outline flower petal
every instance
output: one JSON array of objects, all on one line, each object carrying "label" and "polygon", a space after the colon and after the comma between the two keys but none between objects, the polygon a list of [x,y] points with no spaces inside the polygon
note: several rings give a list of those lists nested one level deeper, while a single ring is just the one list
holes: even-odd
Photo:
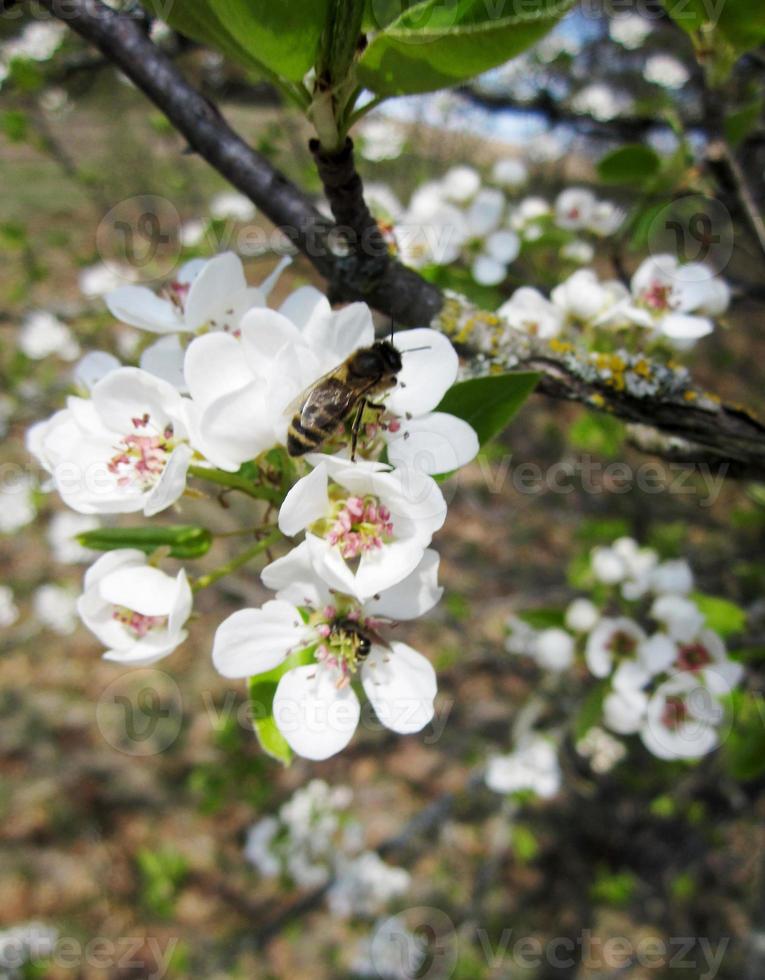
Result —
[{"label": "flower petal", "polygon": [[148,494],[144,503],[143,511],[146,516],[152,516],[164,510],[178,500],[182,495],[185,489],[187,472],[194,452],[188,444],[180,444],[172,452],[158,481]]},{"label": "flower petal", "polygon": [[279,680],[273,703],[273,709],[276,725],[296,755],[317,761],[326,759],[340,751],[348,744],[356,729],[360,716],[360,705],[351,687],[347,686],[339,690],[333,673],[314,664],[308,664],[289,671]]},{"label": "flower petal", "polygon": [[388,448],[388,458],[395,467],[412,467],[428,474],[436,474],[452,472],[469,462],[476,456],[480,447],[475,430],[465,421],[455,416],[440,412],[432,412],[416,418],[401,420],[400,427],[396,433],[384,432]]},{"label": "flower petal", "polygon": [[271,600],[258,609],[245,609],[237,611],[222,622],[216,631],[212,654],[213,664],[221,675],[231,678],[244,678],[272,670],[280,664],[292,650],[297,649],[310,639],[311,632],[304,624],[297,609],[290,603],[278,600]]},{"label": "flower petal", "polygon": [[140,358],[140,365],[141,369],[169,383],[179,391],[184,393],[188,391],[184,375],[184,364],[185,352],[176,333],[161,338],[144,350]]},{"label": "flower petal", "polygon": [[186,329],[176,307],[168,300],[159,297],[151,290],[144,286],[125,285],[106,294],[105,299],[108,309],[116,319],[127,324],[156,333],[162,334],[180,331]]},{"label": "flower petal", "polygon": [[320,608],[330,602],[331,594],[326,584],[315,572],[312,563],[308,543],[304,541],[286,555],[277,559],[262,570],[261,579],[266,587],[274,591],[278,599],[294,603],[298,606],[309,606],[313,608]]},{"label": "flower petal", "polygon": [[253,374],[242,354],[240,343],[231,335],[221,332],[207,334],[192,341],[186,352],[184,362],[184,372],[187,386],[195,403],[205,408],[217,399],[243,387],[253,381]]},{"label": "flower petal", "polygon": [[208,323],[211,317],[224,312],[229,298],[248,287],[240,258],[234,252],[225,252],[210,259],[194,278],[189,289],[184,308],[184,318],[187,330],[196,330]]},{"label": "flower petal", "polygon": [[387,618],[397,621],[414,619],[426,613],[437,604],[443,593],[443,588],[438,586],[437,579],[440,556],[435,550],[427,548],[420,563],[414,571],[398,584],[373,597],[364,604],[365,615]]},{"label": "flower petal", "polygon": [[125,567],[114,570],[102,579],[99,586],[99,591],[102,598],[113,605],[126,608],[146,616],[168,616],[176,600],[176,580],[158,569],[151,566],[140,567]]},{"label": "flower petal", "polygon": [[407,734],[419,731],[434,717],[433,701],[437,692],[436,674],[430,662],[420,653],[403,643],[392,642],[389,649],[374,645],[362,668],[362,685],[379,719],[387,728],[400,734]]},{"label": "flower petal", "polygon": [[289,491],[282,504],[279,514],[278,522],[280,530],[288,536],[293,536],[326,514],[329,509],[329,499],[327,491],[328,479],[326,465],[320,464],[309,474],[298,481]]},{"label": "flower petal", "polygon": [[[448,338],[436,331],[426,328],[418,328],[394,334],[393,343],[402,353],[403,368],[398,375],[398,384],[387,397],[386,404],[390,411],[399,416],[420,415],[433,410],[456,379],[459,362],[457,354]],[[414,348],[427,348],[421,351]]]}]

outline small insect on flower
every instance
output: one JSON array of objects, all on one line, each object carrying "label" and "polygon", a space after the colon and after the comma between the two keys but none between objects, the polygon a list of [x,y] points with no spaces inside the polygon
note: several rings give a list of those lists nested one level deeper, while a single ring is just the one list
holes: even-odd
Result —
[{"label": "small insect on flower", "polygon": [[375,404],[373,399],[394,386],[402,366],[401,352],[388,340],[375,342],[371,347],[359,348],[342,363],[317,381],[294,402],[295,412],[288,430],[287,450],[291,456],[300,456],[316,449],[355,411],[352,427],[351,460],[355,459],[356,445],[365,409],[369,407],[382,410],[384,406]]}]

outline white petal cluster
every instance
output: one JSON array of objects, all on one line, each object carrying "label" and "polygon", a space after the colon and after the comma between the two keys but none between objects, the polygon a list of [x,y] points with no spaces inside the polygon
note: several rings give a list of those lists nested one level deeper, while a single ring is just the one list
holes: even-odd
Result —
[{"label": "white petal cluster", "polygon": [[[714,330],[714,320],[724,314],[730,304],[730,287],[705,263],[681,264],[676,257],[665,253],[645,259],[633,274],[629,288],[617,280],[601,280],[593,269],[578,269],[552,290],[549,299],[535,289],[521,286],[496,312],[512,328],[546,340],[596,328],[606,333],[632,330],[641,336],[644,345],[659,342],[679,350],[686,349]],[[580,220],[578,216],[588,214],[589,230],[599,234],[610,234],[622,220],[622,213],[607,201],[592,205],[590,192],[570,190],[563,193],[558,200],[562,215],[577,215],[576,219],[561,217],[562,222]],[[541,218],[530,216],[524,220],[522,235],[527,236],[535,231],[542,232]],[[596,224],[600,221],[600,231],[596,232]]]},{"label": "white petal cluster", "polygon": [[[420,560],[411,572],[404,572],[392,587],[370,592],[365,601],[331,588],[317,570],[307,538],[296,549],[263,570],[263,583],[276,590],[276,598],[258,609],[242,609],[226,619],[216,632],[213,650],[213,663],[224,677],[249,677],[285,665],[273,700],[275,723],[294,752],[308,759],[325,759],[342,750],[352,738],[361,717],[361,704],[350,682],[359,676],[361,685],[381,724],[402,735],[420,731],[432,718],[437,687],[435,673],[428,660],[405,643],[384,637],[393,622],[412,619],[432,609],[443,593],[437,583],[438,555],[423,546]],[[302,650],[312,651],[309,662],[289,666],[290,655]],[[367,656],[358,658],[359,636],[371,637]],[[325,568],[321,555],[318,567]]]},{"label": "white petal cluster", "polygon": [[561,786],[561,772],[555,745],[548,737],[534,733],[529,733],[520,739],[513,752],[507,755],[493,757],[488,761],[485,777],[486,785],[495,792],[505,794],[525,791],[529,791],[543,798],[549,798],[555,796]]},{"label": "white petal cluster", "polygon": [[573,187],[562,191],[552,206],[545,198],[530,196],[511,203],[506,195],[519,189],[529,180],[525,163],[515,158],[500,158],[494,163],[489,180],[483,181],[477,169],[464,165],[453,167],[439,180],[426,183],[413,194],[408,208],[402,213],[400,207],[377,209],[383,231],[387,229],[386,221],[393,221],[390,240],[405,264],[418,268],[431,265],[447,266],[460,260],[468,267],[475,282],[483,286],[497,286],[505,280],[509,269],[524,247],[538,241],[549,231],[571,234],[560,250],[562,259],[579,264],[591,261],[595,251],[589,241],[574,237],[574,232],[600,238],[613,235],[624,221],[624,213],[612,202],[598,199],[589,189]]},{"label": "white petal cluster", "polygon": [[185,625],[193,608],[191,590],[183,569],[174,577],[148,564],[145,553],[134,549],[119,549],[103,554],[85,574],[83,593],[77,602],[77,611],[84,624],[108,648],[103,658],[133,666],[143,666],[154,663],[171,653],[186,637]]},{"label": "white petal cluster", "polygon": [[282,805],[277,814],[263,817],[249,830],[244,851],[246,859],[265,877],[286,877],[298,887],[317,888],[329,884],[326,897],[330,912],[338,918],[369,917],[377,915],[393,900],[407,892],[411,880],[408,871],[386,864],[375,851],[363,850],[363,828],[348,812],[353,797],[349,788],[342,786],[332,787],[323,780],[313,779]]},{"label": "white petal cluster", "polygon": [[[362,716],[356,681],[383,725],[402,734],[420,731],[433,717],[437,678],[427,659],[389,632],[394,623],[423,615],[439,601],[438,555],[428,546],[446,518],[446,501],[432,474],[450,473],[471,460],[479,449],[476,433],[465,421],[436,409],[458,375],[458,357],[448,338],[430,329],[413,329],[390,338],[401,354],[401,369],[362,421],[355,460],[349,459],[346,435],[328,434],[323,448],[343,447],[341,451],[309,454],[297,464],[301,475],[283,495],[277,525],[286,538],[301,538],[291,552],[265,568],[262,579],[277,595],[260,609],[240,609],[218,627],[213,650],[214,664],[225,677],[246,678],[279,668],[280,677],[273,704],[275,722],[293,751],[308,758],[325,759],[345,747]],[[284,261],[259,288],[248,287],[240,259],[229,251],[209,260],[193,260],[159,293],[131,283],[110,291],[105,299],[112,313],[124,323],[162,336],[141,356],[141,367],[126,367],[106,351],[91,351],[73,370],[79,395],[70,397],[64,409],[28,430],[27,445],[66,504],[79,515],[58,515],[51,524],[50,541],[58,561],[79,561],[91,558],[71,537],[98,525],[94,515],[140,512],[149,518],[181,501],[189,472],[203,479],[216,468],[216,483],[272,450],[284,452],[296,398],[359,350],[376,343],[372,314],[363,302],[334,311],[325,296],[311,286],[296,290],[274,311],[266,302]],[[184,570],[172,577],[155,566],[141,550],[125,547],[104,553],[87,572],[77,609],[85,624],[107,648],[106,659],[137,665],[151,664],[173,651],[185,638],[193,594]],[[0,518],[0,529],[11,530],[32,517],[30,487],[23,483]],[[476,191],[471,170],[450,172],[447,193],[460,199]],[[64,633],[62,613],[50,613],[43,621]],[[239,220],[245,213],[229,201],[219,205]]]},{"label": "white petal cluster", "polygon": [[[685,559],[661,560],[653,549],[640,546],[634,539],[624,537],[590,552],[590,571],[598,601],[583,597],[572,600],[563,617],[565,627],[534,628],[517,615],[508,620],[507,651],[533,658],[540,668],[553,675],[569,669],[580,655],[590,674],[605,685],[601,717],[606,730],[622,736],[638,734],[648,750],[663,759],[693,759],[705,754],[718,745],[720,724],[725,720],[721,700],[741,682],[743,666],[729,657],[723,638],[708,626],[704,612],[692,595],[695,578]],[[598,773],[608,771],[623,754],[608,733],[593,727],[577,747]]]}]

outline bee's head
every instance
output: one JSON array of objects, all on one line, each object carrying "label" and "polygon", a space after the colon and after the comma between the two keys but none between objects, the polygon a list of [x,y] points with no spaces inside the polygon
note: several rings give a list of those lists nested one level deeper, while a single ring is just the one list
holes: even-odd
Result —
[{"label": "bee's head", "polygon": [[386,374],[395,375],[402,369],[402,361],[401,354],[395,346],[387,339],[382,341],[378,341],[373,345],[373,349],[379,353]]}]

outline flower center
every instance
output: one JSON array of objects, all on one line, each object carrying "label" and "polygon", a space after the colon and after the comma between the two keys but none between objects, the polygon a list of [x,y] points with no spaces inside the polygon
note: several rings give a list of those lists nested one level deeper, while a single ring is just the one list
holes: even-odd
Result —
[{"label": "flower center", "polygon": [[180,313],[184,313],[185,304],[190,287],[190,283],[182,283],[178,281],[173,281],[165,286],[164,292],[167,297]]},{"label": "flower center", "polygon": [[661,721],[664,726],[671,731],[677,730],[680,726],[688,717],[688,709],[682,698],[678,696],[671,696],[666,699],[664,710],[661,717]]},{"label": "flower center", "polygon": [[616,658],[626,658],[631,656],[635,651],[637,644],[636,638],[624,631],[621,630],[614,633],[608,643],[608,648]]},{"label": "flower center", "polygon": [[679,670],[684,670],[695,672],[700,670],[712,662],[712,658],[706,647],[700,643],[679,645],[679,653],[676,663]]},{"label": "flower center", "polygon": [[166,627],[168,616],[153,616],[141,614],[126,607],[115,607],[112,613],[112,618],[121,623],[132,636],[137,639],[143,639],[149,632]]},{"label": "flower center", "polygon": [[353,601],[339,596],[337,603],[314,613],[309,620],[321,638],[315,654],[318,663],[341,672],[337,687],[345,686],[368,656],[375,641],[383,642],[377,635],[382,622],[371,617],[362,617],[360,609]]},{"label": "flower center", "polygon": [[334,502],[329,517],[319,523],[319,531],[329,543],[337,547],[344,559],[352,560],[372,551],[381,549],[383,545],[391,541],[393,536],[393,525],[390,512],[373,494],[362,497],[353,495]]},{"label": "flower center", "polygon": [[173,439],[173,428],[171,424],[166,425],[162,432],[151,431],[151,422],[149,414],[145,413],[142,417],[131,419],[135,431],[124,436],[115,448],[115,454],[108,463],[108,470],[117,477],[117,482],[120,487],[137,485],[144,490],[148,489],[156,483],[163,471],[169,456],[177,444]]},{"label": "flower center", "polygon": [[674,304],[672,296],[672,286],[658,282],[653,282],[643,293],[641,298],[644,305],[651,310],[659,312],[663,312],[672,308]]}]

